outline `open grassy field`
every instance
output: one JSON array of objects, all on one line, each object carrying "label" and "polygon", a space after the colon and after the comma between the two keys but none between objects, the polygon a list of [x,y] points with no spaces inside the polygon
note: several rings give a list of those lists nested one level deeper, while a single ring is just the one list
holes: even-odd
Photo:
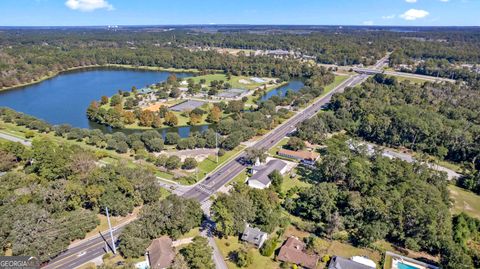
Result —
[{"label": "open grassy field", "polygon": [[409,78],[398,76],[392,76],[395,77],[399,82],[408,81],[412,84],[418,84],[423,85],[424,83],[429,81],[430,80],[426,80],[419,78]]},{"label": "open grassy field", "polygon": [[325,90],[323,95],[321,97],[325,96],[327,94],[331,91],[336,87],[349,78],[349,76],[337,76],[339,75],[335,76],[334,82],[326,86],[324,90]]},{"label": "open grassy field", "polygon": [[[201,79],[205,79],[206,83],[205,83],[207,87],[209,86],[211,81],[217,80],[218,81],[223,80],[224,82],[228,82],[232,87],[233,88],[242,88],[251,90],[263,85],[267,83],[257,83],[253,81],[250,80],[251,77],[243,76],[233,76],[232,75],[231,80],[227,80],[227,78],[225,74],[211,74],[209,75],[200,76],[192,77],[192,78],[195,83],[199,83]],[[250,82],[248,84],[239,82],[243,80]]]},{"label": "open grassy field", "polygon": [[453,201],[452,213],[456,214],[464,212],[473,217],[480,219],[480,196],[474,193],[453,185],[449,185],[450,195]]},{"label": "open grassy field", "polygon": [[[239,241],[238,237],[232,236],[226,239],[224,237],[223,239],[215,238],[215,241],[222,255],[227,261],[226,261],[228,268],[232,269],[234,268],[238,268],[234,263],[228,260],[228,256],[231,251],[238,250],[243,246],[243,242]],[[246,245],[253,258],[252,264],[245,268],[253,269],[264,268],[268,268],[272,269],[279,268],[280,264],[272,259],[274,257],[265,257],[260,254],[258,249],[250,245]]]},{"label": "open grassy field", "polygon": [[285,175],[281,188],[284,193],[293,188],[296,187],[302,188],[311,186],[311,184],[301,180],[301,179],[297,172],[297,169],[295,168],[292,173],[295,173],[296,176],[295,177],[291,177],[291,172],[289,175]]}]

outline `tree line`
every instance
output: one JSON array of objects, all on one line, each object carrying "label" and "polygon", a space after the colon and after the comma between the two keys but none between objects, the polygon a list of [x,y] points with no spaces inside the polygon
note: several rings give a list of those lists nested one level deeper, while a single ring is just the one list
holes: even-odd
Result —
[{"label": "tree line", "polygon": [[114,165],[99,165],[98,158],[94,153],[87,151],[76,145],[57,143],[47,138],[33,139],[32,147],[26,147],[19,143],[9,142],[0,142],[0,170],[7,173],[0,177],[0,210],[2,217],[0,224],[0,242],[3,250],[11,250],[14,255],[36,255],[43,261],[50,260],[63,251],[73,240],[82,238],[99,224],[97,213],[104,213],[107,206],[112,216],[125,216],[133,211],[134,207],[154,203],[164,196],[156,183],[156,177],[151,172],[124,164]]},{"label": "tree line", "polygon": [[[303,172],[304,179],[308,180],[313,186],[301,189],[297,196],[288,197],[282,205],[291,213],[302,218],[306,223],[301,223],[301,227],[319,236],[346,241],[358,246],[370,246],[378,240],[385,240],[414,251],[422,251],[441,256],[441,264],[447,268],[458,268],[462,265],[472,269],[474,265],[471,256],[464,251],[465,245],[458,244],[459,238],[454,236],[458,229],[453,227],[455,221],[449,211],[450,203],[446,176],[421,164],[410,164],[403,161],[384,157],[378,152],[371,154],[360,144],[349,145],[345,136],[337,136],[326,141],[327,147],[322,149],[322,158],[313,169],[308,169]],[[478,259],[474,258],[477,267]]]}]

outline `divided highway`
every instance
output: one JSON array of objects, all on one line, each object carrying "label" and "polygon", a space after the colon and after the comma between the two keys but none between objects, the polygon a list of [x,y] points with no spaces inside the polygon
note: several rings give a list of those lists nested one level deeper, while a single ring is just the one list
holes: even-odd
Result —
[{"label": "divided highway", "polygon": [[[51,261],[46,265],[42,268],[49,269],[66,269],[75,268],[92,260],[99,257],[103,256],[107,252],[111,252],[111,249],[105,249],[111,247],[106,245],[105,240],[110,243],[111,241],[110,234],[104,232],[103,237],[99,235],[95,237],[82,241],[79,244],[69,247],[69,249]],[[127,223],[124,224],[124,225],[113,228],[113,232],[114,240],[116,241],[122,230]]]},{"label": "divided highway", "polygon": [[[362,75],[353,76],[346,80],[326,95],[317,100],[311,105],[288,120],[255,143],[253,147],[268,149],[272,147],[287,135],[295,130],[297,124],[307,119],[312,117],[326,104],[330,101],[334,93],[343,92],[346,87],[352,87],[359,84],[369,76],[366,74],[360,74]],[[212,175],[208,177],[191,189],[182,195],[183,197],[197,200],[200,202],[204,202],[213,194],[243,171],[247,166],[241,163],[241,159],[245,156],[244,152],[235,159],[230,161]]]}]

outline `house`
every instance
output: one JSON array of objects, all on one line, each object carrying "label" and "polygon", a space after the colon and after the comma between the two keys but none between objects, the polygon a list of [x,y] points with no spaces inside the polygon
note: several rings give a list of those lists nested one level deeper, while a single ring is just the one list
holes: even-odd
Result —
[{"label": "house", "polygon": [[249,243],[254,245],[259,248],[261,247],[266,240],[268,236],[268,234],[264,232],[257,228],[250,227],[250,225],[246,223],[244,231],[242,234],[241,239],[242,240]]},{"label": "house", "polygon": [[[281,248],[278,255],[276,259],[280,261],[296,264],[301,266],[305,268],[312,269],[316,267],[319,259],[317,255],[304,253],[306,247],[304,243],[294,236],[289,237]],[[347,269],[346,267],[342,269]]]},{"label": "house", "polygon": [[154,269],[161,269],[168,268],[171,264],[175,256],[175,252],[174,252],[172,244],[172,240],[167,236],[163,236],[153,240],[149,247],[147,249],[145,254],[146,258],[149,268]]},{"label": "house", "polygon": [[349,259],[358,263],[365,264],[363,265],[369,266],[373,268],[375,268],[377,267],[375,262],[367,257],[363,256],[353,256]]},{"label": "house", "polygon": [[385,264],[389,264],[392,266],[385,266],[385,269],[398,269],[402,268],[423,269],[439,269],[439,267],[420,261],[407,257],[391,252],[387,251],[385,254]]},{"label": "house", "polygon": [[309,165],[314,165],[320,156],[321,155],[315,152],[305,151],[294,151],[285,149],[281,149],[276,153],[280,156],[294,159],[299,160],[303,163]]},{"label": "house", "polygon": [[151,88],[147,87],[139,89],[137,91],[138,94],[149,94],[155,92],[155,90]]},{"label": "house", "polygon": [[351,259],[347,259],[339,256],[333,256],[329,264],[328,269],[373,269],[377,267],[375,265],[374,267],[360,263]]},{"label": "house", "polygon": [[287,168],[287,164],[283,161],[276,159],[268,161],[267,165],[261,165],[252,167],[251,170],[252,176],[248,180],[248,186],[259,189],[264,189],[269,187],[271,183],[269,176],[274,170],[276,170],[283,174],[285,173]]}]

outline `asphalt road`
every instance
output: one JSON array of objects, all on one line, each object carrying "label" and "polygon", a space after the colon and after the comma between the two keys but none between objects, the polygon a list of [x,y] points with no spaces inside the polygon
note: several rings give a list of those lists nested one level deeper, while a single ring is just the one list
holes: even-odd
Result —
[{"label": "asphalt road", "polygon": [[438,81],[448,82],[455,83],[455,80],[445,78],[422,75],[410,73],[394,71],[390,71],[382,70],[367,68],[353,68],[353,72],[354,71],[358,73],[362,73],[371,75],[378,74],[383,74],[392,76],[396,76],[414,79],[418,79],[435,82]]},{"label": "asphalt road", "polygon": [[28,140],[22,139],[8,134],[2,133],[0,133],[0,138],[14,142],[18,142],[26,146],[31,146],[31,142]]},{"label": "asphalt road", "polygon": [[[82,242],[76,245],[69,247],[69,249],[51,261],[46,265],[41,268],[50,269],[58,269],[75,268],[96,258],[100,257],[106,253],[105,247],[110,248],[111,239],[109,234],[104,234],[103,237],[99,235],[90,239],[82,241]],[[113,232],[114,240],[116,241],[121,232],[125,225],[113,228]],[[105,239],[109,243],[108,247],[105,243]],[[111,252],[111,249],[108,250]]]},{"label": "asphalt road", "polygon": [[[288,134],[292,132],[296,129],[296,125],[304,120],[313,117],[326,104],[330,101],[333,94],[343,91],[346,87],[351,87],[360,83],[369,76],[365,74],[361,74],[348,79],[338,86],[328,94],[297,114],[255,143],[253,147],[268,149],[275,145]],[[247,166],[241,163],[241,159],[245,156],[244,152],[235,159],[226,164],[216,172],[205,179],[199,184],[185,193],[183,197],[197,200],[200,202],[204,202],[214,193],[223,186],[229,182],[245,169]]]}]

